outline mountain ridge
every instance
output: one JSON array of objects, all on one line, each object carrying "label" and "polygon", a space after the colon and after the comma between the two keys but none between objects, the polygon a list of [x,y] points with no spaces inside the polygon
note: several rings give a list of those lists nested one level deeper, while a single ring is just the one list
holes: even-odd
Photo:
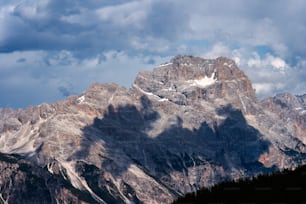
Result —
[{"label": "mountain ridge", "polygon": [[[113,84],[93,84],[83,93],[78,96],[72,96],[63,101],[22,110],[0,109],[0,152],[8,154],[18,154],[38,168],[42,168],[49,174],[61,177],[74,188],[86,192],[98,203],[116,202],[121,203],[170,203],[177,197],[204,187],[208,187],[223,181],[255,176],[260,173],[271,172],[286,168],[293,168],[306,163],[306,151],[304,131],[306,127],[305,104],[305,96],[298,97],[291,95],[278,96],[259,101],[249,79],[238,67],[233,60],[222,57],[212,60],[189,56],[177,56],[167,63],[148,71],[141,72],[137,75],[133,85],[130,89]],[[291,118],[289,124],[287,118]]]}]

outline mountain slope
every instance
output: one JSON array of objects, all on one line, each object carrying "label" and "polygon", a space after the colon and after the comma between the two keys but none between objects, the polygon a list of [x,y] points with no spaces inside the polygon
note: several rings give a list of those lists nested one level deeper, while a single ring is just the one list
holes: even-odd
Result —
[{"label": "mountain slope", "polygon": [[0,196],[0,203],[47,203],[66,202],[79,203],[83,202],[87,203],[97,203],[91,196],[89,193],[81,191],[72,187],[71,184],[64,179],[65,172],[58,168],[56,174],[51,174],[44,168],[39,167],[21,158],[17,155],[11,155],[0,153],[0,187],[1,191]]},{"label": "mountain slope", "polygon": [[[248,177],[285,168],[292,168],[305,163],[305,146],[303,136],[285,122],[274,109],[268,108],[267,103],[258,101],[249,79],[232,60],[225,58],[210,60],[188,56],[177,56],[169,62],[149,71],[139,73],[130,89],[122,88],[115,84],[94,84],[85,92],[79,96],[73,96],[64,101],[49,105],[45,104],[23,110],[0,109],[0,152],[19,155],[32,164],[42,168],[46,167],[51,175],[60,176],[75,188],[87,193],[98,203],[170,203],[176,198],[185,194],[223,181]],[[271,107],[276,107],[276,103],[270,103]],[[306,128],[303,122],[299,128]]]}]

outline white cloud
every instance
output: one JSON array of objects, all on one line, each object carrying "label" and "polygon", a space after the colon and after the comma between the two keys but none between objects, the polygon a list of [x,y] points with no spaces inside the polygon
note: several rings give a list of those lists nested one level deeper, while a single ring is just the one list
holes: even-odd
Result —
[{"label": "white cloud", "polygon": [[[45,102],[51,102],[65,98],[67,94],[77,94],[82,92],[89,87],[92,82],[115,82],[122,86],[130,87],[136,75],[140,70],[149,69],[162,63],[169,60],[169,57],[145,56],[131,56],[124,52],[112,51],[101,53],[91,57],[86,58],[79,60],[71,51],[63,50],[59,52],[31,51],[0,54],[0,61],[6,64],[0,67],[0,95],[3,96],[0,105],[5,106],[9,105],[23,107],[31,104],[36,105]],[[19,101],[15,99],[19,97]]]},{"label": "white cloud", "polygon": [[261,58],[258,53],[254,52],[253,55],[253,57],[248,60],[247,65],[250,67],[260,68],[261,67],[267,68],[271,67],[276,69],[283,70],[288,66],[284,60],[282,58],[274,56],[270,54],[265,55],[264,58]]},{"label": "white cloud", "polygon": [[278,57],[275,57],[271,56],[271,58],[272,58],[270,63],[271,63],[272,66],[279,69],[283,69],[287,66],[285,61],[282,59]]},{"label": "white cloud", "polygon": [[254,83],[253,86],[255,89],[257,94],[262,94],[264,95],[269,94],[273,91],[274,87],[273,89],[273,84],[271,83]]},{"label": "white cloud", "polygon": [[110,21],[115,25],[126,27],[127,26],[131,26],[135,27],[142,28],[143,26],[144,21],[147,15],[147,11],[152,1],[150,0],[143,0],[141,1],[134,1],[119,5],[115,5],[104,7],[101,8],[96,10],[95,12],[100,20],[105,21]]},{"label": "white cloud", "polygon": [[240,65],[240,63],[241,59],[238,57],[234,57],[233,59],[238,66]]},{"label": "white cloud", "polygon": [[231,55],[232,51],[227,46],[226,47],[223,43],[219,42],[215,44],[211,47],[212,48],[203,54],[202,53],[202,57],[207,58],[212,58],[212,59],[216,58],[220,56],[229,57]]},{"label": "white cloud", "polygon": [[[114,81],[125,85],[129,85],[138,71],[142,69],[148,69],[154,66],[146,64],[147,60],[160,64],[176,54],[190,54],[210,58],[225,56],[233,58],[252,80],[262,96],[282,91],[292,91],[300,94],[304,89],[306,74],[304,62],[306,57],[306,47],[304,43],[306,39],[306,27],[304,22],[305,16],[306,2],[302,0],[297,0],[293,3],[289,1],[269,1],[219,0],[211,1],[196,0],[192,2],[181,0],[122,0],[110,1],[78,0],[70,1],[50,0],[0,1],[0,78],[2,85],[0,92],[9,94],[8,90],[12,90],[7,79],[25,79],[31,89],[39,91],[43,87],[54,96],[58,94],[57,83],[62,83],[61,86],[69,86],[72,92],[79,92],[95,81],[106,82]],[[35,101],[39,101],[39,94],[35,94]],[[267,50],[261,50],[257,48],[266,46]],[[40,81],[45,81],[44,86],[39,86]],[[25,90],[26,85],[20,88]]]},{"label": "white cloud", "polygon": [[255,66],[256,67],[260,67],[262,63],[262,62],[259,55],[257,53],[253,53],[253,58],[249,59],[247,63],[248,66],[251,67]]},{"label": "white cloud", "polygon": [[277,93],[286,92],[290,92],[294,94],[304,94],[306,85],[306,73],[304,70],[306,62],[305,64],[299,58],[299,63],[295,65],[290,64],[286,63],[286,61],[280,57],[275,56],[269,53],[261,57],[257,52],[253,52],[251,56],[241,51],[236,51],[235,55],[241,58],[240,67],[249,77],[253,83],[253,86],[256,90],[256,92],[261,99],[266,97],[275,95]]},{"label": "white cloud", "polygon": [[285,84],[280,83],[276,83],[272,81],[273,82],[266,82],[258,83],[254,83],[253,86],[255,89],[257,94],[261,96],[272,96],[271,93],[280,91],[281,90],[285,87]]}]

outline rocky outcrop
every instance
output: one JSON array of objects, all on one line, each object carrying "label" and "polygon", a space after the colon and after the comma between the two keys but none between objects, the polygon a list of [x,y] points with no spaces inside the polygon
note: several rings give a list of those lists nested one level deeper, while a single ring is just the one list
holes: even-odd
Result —
[{"label": "rocky outcrop", "polygon": [[32,163],[21,158],[17,155],[11,155],[0,153],[0,187],[1,191],[0,196],[0,203],[75,203],[98,203],[87,192],[83,192],[78,189],[73,188],[69,182],[63,178],[64,172],[59,172],[52,174],[46,170],[46,168],[39,167]]},{"label": "rocky outcrop", "polygon": [[[189,56],[178,56],[150,71],[140,72],[135,79],[133,86],[129,89],[113,84],[94,84],[85,92],[78,96],[72,96],[63,101],[48,105],[44,104],[24,110],[0,109],[0,151],[7,154],[18,154],[24,161],[38,169],[43,169],[44,174],[38,173],[37,177],[53,179],[57,178],[70,184],[70,188],[57,187],[63,201],[82,198],[81,191],[97,203],[169,203],[181,195],[222,181],[254,176],[260,173],[274,171],[285,168],[292,168],[305,163],[305,136],[302,134],[305,128],[304,114],[305,106],[299,106],[298,114],[300,118],[292,116],[297,122],[288,125],[280,113],[289,114],[306,98],[301,97],[281,103],[289,103],[293,108],[286,109],[272,98],[259,102],[249,79],[232,60],[225,58],[210,60]],[[52,202],[59,194],[49,193],[51,199],[41,202]],[[3,197],[11,203],[18,202],[9,197],[2,193]],[[56,185],[52,188],[47,185],[45,189],[56,189]],[[0,193],[5,192],[6,188],[2,188]],[[18,188],[15,184],[10,189]],[[30,175],[24,174],[25,179]]]},{"label": "rocky outcrop", "polygon": [[255,92],[248,77],[238,68],[234,61],[221,57],[214,60],[207,60],[200,58],[188,56],[178,56],[167,63],[162,65],[152,71],[140,72],[135,79],[134,88],[144,93],[153,93],[161,98],[159,100],[168,100],[179,105],[190,105],[201,102],[203,100],[213,102],[218,99],[223,100],[229,99],[235,105],[242,107],[240,97],[247,97],[252,100],[256,100]]},{"label": "rocky outcrop", "polygon": [[306,144],[306,95],[300,96],[295,96],[289,93],[285,93],[283,94],[279,94],[274,97],[267,98],[262,101],[261,102],[262,106],[277,115],[277,117],[281,120],[286,124],[285,128],[289,129],[292,134],[300,140],[305,144]]}]

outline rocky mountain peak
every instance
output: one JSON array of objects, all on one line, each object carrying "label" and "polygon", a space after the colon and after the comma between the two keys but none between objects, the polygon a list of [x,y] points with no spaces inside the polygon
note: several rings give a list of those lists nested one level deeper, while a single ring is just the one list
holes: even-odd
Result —
[{"label": "rocky mountain peak", "polygon": [[[181,69],[183,73],[184,71],[188,75],[183,75],[183,79],[188,80],[199,77],[209,76],[214,73],[218,73],[218,77],[217,77],[219,81],[232,80],[239,79],[247,76],[239,69],[234,61],[228,58],[223,57],[219,57],[215,59],[205,59],[198,57],[188,56],[184,56],[178,55],[169,61],[173,64],[174,69],[177,69],[179,75]],[[162,66],[166,64],[162,64]]]},{"label": "rocky mountain peak", "polygon": [[[128,89],[113,83],[105,84],[94,83],[83,93],[78,96],[72,96],[63,101],[52,104],[44,104],[24,110],[0,109],[0,153],[0,169],[5,169],[6,175],[0,175],[0,199],[14,203],[27,203],[19,200],[19,194],[14,190],[20,187],[13,182],[16,175],[22,179],[21,185],[26,185],[28,180],[43,178],[40,183],[44,193],[50,197],[50,202],[56,200],[67,203],[83,199],[84,203],[169,203],[179,196],[202,187],[207,187],[222,181],[252,176],[265,172],[271,172],[278,169],[291,168],[306,163],[306,141],[305,96],[281,95],[259,102],[249,79],[237,66],[234,61],[223,57],[215,59],[205,59],[189,56],[178,56],[150,71],[139,72],[132,87]],[[45,202],[36,196],[30,199],[28,203],[41,203]],[[22,192],[35,192],[28,184]],[[34,173],[27,171],[31,166]],[[52,185],[44,185],[51,180]]]},{"label": "rocky mountain peak", "polygon": [[172,59],[167,63],[162,64],[151,71],[144,71],[139,73],[136,78],[133,85],[134,90],[139,91],[149,96],[155,96],[155,98],[161,101],[170,101],[180,105],[189,105],[203,101],[208,101],[212,102],[217,100],[226,103],[230,101],[237,106],[244,107],[248,104],[247,99],[256,100],[256,95],[251,83],[247,76],[239,69],[234,61],[230,59],[222,57],[213,60],[209,59],[203,59],[199,57],[187,56],[181,56],[179,55]]}]

